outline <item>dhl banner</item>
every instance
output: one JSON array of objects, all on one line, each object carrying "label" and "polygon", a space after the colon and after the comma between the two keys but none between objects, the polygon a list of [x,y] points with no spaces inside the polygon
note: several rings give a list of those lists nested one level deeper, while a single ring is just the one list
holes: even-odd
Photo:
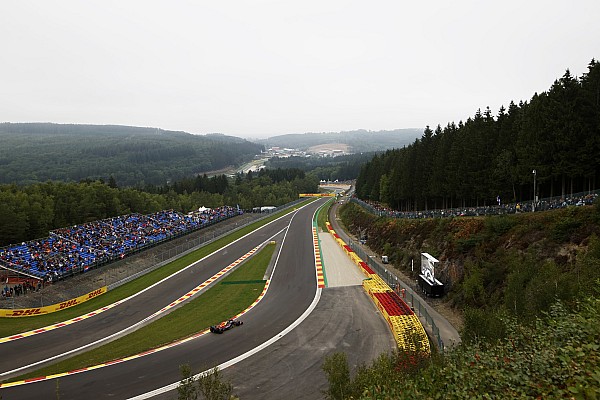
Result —
[{"label": "dhl banner", "polygon": [[308,193],[304,194],[299,194],[299,197],[335,197],[335,194],[333,193]]},{"label": "dhl banner", "polygon": [[58,311],[75,306],[107,292],[107,285],[91,292],[73,299],[68,300],[60,303],[48,306],[42,307],[23,309],[0,309],[0,317],[26,317],[46,314]]}]

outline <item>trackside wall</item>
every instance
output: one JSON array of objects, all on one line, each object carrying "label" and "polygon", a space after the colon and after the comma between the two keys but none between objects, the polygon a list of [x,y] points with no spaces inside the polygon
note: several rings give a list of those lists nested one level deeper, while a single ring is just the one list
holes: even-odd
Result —
[{"label": "trackside wall", "polygon": [[0,317],[25,317],[34,316],[51,313],[75,306],[99,296],[107,292],[107,285],[91,292],[70,300],[48,306],[42,307],[22,309],[0,309]]}]

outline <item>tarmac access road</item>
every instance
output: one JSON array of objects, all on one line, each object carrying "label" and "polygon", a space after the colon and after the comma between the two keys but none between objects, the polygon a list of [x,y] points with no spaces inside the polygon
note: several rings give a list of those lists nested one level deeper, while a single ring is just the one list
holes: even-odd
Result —
[{"label": "tarmac access road", "polygon": [[363,274],[338,244],[330,233],[326,232],[319,232],[319,237],[321,248],[322,257],[327,283],[327,287],[354,286],[362,286],[362,281],[366,278]]}]

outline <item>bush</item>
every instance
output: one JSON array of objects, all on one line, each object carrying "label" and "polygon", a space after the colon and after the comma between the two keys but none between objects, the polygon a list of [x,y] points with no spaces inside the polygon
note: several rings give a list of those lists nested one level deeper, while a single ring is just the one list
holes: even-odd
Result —
[{"label": "bush", "polygon": [[581,222],[575,219],[569,217],[565,217],[555,224],[553,228],[551,233],[552,239],[559,243],[567,241],[575,231],[575,230],[581,226]]},{"label": "bush", "polygon": [[346,355],[343,353],[335,353],[325,358],[322,368],[326,374],[329,385],[329,389],[323,392],[323,393],[327,399],[336,400],[341,400],[349,398],[350,392],[350,374]]},{"label": "bush", "polygon": [[505,315],[499,312],[485,309],[472,308],[468,307],[464,313],[464,326],[461,335],[461,339],[467,343],[474,343],[482,341],[487,341],[491,342],[500,340],[506,337],[506,328],[504,320]]},{"label": "bush", "polygon": [[199,395],[202,394],[203,398],[207,400],[229,400],[236,397],[232,396],[233,386],[230,381],[225,381],[220,370],[216,367],[209,371],[201,374],[197,379],[193,374],[189,365],[185,364],[180,366],[180,370],[182,378],[177,388],[178,396],[178,400],[197,400]]},{"label": "bush", "polygon": [[178,396],[178,400],[196,400],[198,397],[198,393],[196,385],[195,386],[196,380],[192,373],[191,367],[187,364],[183,365],[180,365],[180,371],[182,378],[177,388]]},{"label": "bush", "polygon": [[511,216],[502,215],[498,216],[490,216],[485,219],[485,226],[488,231],[493,234],[497,236],[501,236],[509,231],[517,224],[517,220]]},{"label": "bush", "polygon": [[208,373],[201,375],[198,379],[198,391],[203,394],[204,398],[208,400],[229,400],[232,396],[233,386],[229,381],[224,381],[221,372],[216,366]]}]

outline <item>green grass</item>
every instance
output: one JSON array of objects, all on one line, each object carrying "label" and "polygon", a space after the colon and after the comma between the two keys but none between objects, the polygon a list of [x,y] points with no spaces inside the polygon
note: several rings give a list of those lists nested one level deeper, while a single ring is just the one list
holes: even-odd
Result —
[{"label": "green grass", "polygon": [[[269,243],[265,248],[246,261],[218,284],[212,287],[195,299],[165,316],[138,330],[126,336],[92,350],[44,368],[10,380],[11,381],[26,379],[32,377],[45,376],[95,365],[111,360],[123,358],[132,355],[187,337],[235,315],[242,311],[255,301],[264,288],[263,278],[276,246]],[[260,283],[253,283],[241,284],[240,281],[260,281]],[[237,285],[227,284],[235,281]]]},{"label": "green grass", "polygon": [[329,200],[324,206],[319,209],[317,219],[318,226],[325,232],[327,232],[327,228],[326,223],[328,220],[328,216],[330,207],[334,204],[333,200]]},{"label": "green grass", "polygon": [[305,202],[301,203],[297,206],[280,212],[270,217],[252,224],[209,244],[135,280],[112,290],[96,298],[76,306],[62,311],[39,316],[20,318],[2,318],[0,326],[0,337],[4,337],[65,321],[98,309],[134,294],[189,265],[237,239],[282,216],[289,213],[315,199],[309,199]]}]

